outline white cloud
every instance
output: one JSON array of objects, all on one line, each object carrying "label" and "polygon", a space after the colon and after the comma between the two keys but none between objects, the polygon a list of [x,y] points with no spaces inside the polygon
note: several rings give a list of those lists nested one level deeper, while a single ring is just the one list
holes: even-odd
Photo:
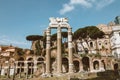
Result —
[{"label": "white cloud", "polygon": [[74,8],[74,6],[68,4],[64,4],[63,7],[64,8],[60,10],[60,14],[62,15],[73,10]]},{"label": "white cloud", "polygon": [[109,5],[115,1],[116,0],[71,0],[67,3],[63,4],[63,8],[58,12],[62,15],[64,15],[66,13],[71,11],[74,10],[76,5],[79,5],[85,8],[91,8],[100,9],[104,8],[104,7]]},{"label": "white cloud", "polygon": [[84,7],[88,8],[92,7],[92,3],[91,5],[90,1],[84,0],[70,0],[70,4],[73,5],[80,5]]},{"label": "white cloud", "polygon": [[98,9],[102,9],[104,7],[109,5],[115,1],[116,0],[102,0],[98,2],[96,2],[96,8]]}]

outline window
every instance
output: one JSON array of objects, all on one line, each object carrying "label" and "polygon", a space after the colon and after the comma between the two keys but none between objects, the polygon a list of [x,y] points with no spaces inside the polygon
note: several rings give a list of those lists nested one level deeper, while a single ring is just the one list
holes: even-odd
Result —
[{"label": "window", "polygon": [[93,42],[90,42],[90,47],[93,47]]}]

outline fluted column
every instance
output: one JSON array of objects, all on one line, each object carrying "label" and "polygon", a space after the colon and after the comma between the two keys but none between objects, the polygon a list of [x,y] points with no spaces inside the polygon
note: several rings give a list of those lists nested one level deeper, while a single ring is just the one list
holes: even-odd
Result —
[{"label": "fluted column", "polygon": [[46,41],[46,74],[50,74],[50,60],[51,56],[50,51],[50,29],[49,27],[46,31],[47,38]]},{"label": "fluted column", "polygon": [[62,61],[61,48],[61,39],[62,41],[61,34],[61,30],[60,25],[57,29],[57,72],[59,75],[62,71]]},{"label": "fluted column", "polygon": [[73,57],[72,44],[72,28],[68,28],[68,46],[69,58],[69,73],[73,73]]}]

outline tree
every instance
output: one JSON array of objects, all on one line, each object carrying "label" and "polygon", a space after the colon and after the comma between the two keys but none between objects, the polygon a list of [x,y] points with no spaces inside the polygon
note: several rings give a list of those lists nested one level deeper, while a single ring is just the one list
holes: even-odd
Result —
[{"label": "tree", "polygon": [[38,35],[28,35],[26,38],[26,40],[31,41],[41,40],[43,37],[44,36]]},{"label": "tree", "polygon": [[88,37],[88,36],[92,39],[103,38],[104,36],[104,32],[100,31],[96,26],[88,26],[84,28],[80,28],[74,32],[74,39],[79,39],[80,38],[84,39]]},{"label": "tree", "polygon": [[104,32],[100,31],[96,26],[86,26],[88,27],[80,28],[74,32],[73,40],[74,39],[75,40],[79,39],[81,42],[81,44],[84,50],[85,50],[84,45],[83,47],[82,40],[84,40],[87,44],[89,48],[90,48],[88,44],[88,40],[89,38],[93,39],[102,38],[104,37]]},{"label": "tree", "polygon": [[[68,32],[61,32],[62,38],[64,38],[64,41],[66,41],[66,39],[68,36]],[[52,41],[56,41],[57,39],[57,33],[53,33],[55,34],[52,34],[51,39]]]},{"label": "tree", "polygon": [[[44,40],[44,37],[40,35],[30,35],[26,37],[26,40],[31,41],[32,41],[32,47],[33,45],[34,44],[35,44],[35,48],[34,52],[37,56],[38,55],[40,54],[42,49],[40,43],[40,39],[41,41]],[[36,43],[34,43],[34,42],[35,42]]]}]

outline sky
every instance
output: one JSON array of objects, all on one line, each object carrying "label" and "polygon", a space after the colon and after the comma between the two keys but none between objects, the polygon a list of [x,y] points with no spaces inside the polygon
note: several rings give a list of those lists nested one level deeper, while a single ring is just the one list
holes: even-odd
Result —
[{"label": "sky", "polygon": [[48,27],[49,23],[49,18],[52,17],[57,17],[61,18],[64,17],[68,18],[70,26],[72,27],[72,30],[73,32],[82,27],[101,24],[107,24],[115,19],[116,16],[120,16],[120,0],[0,0],[0,45],[11,45],[16,46],[22,48],[26,48],[30,49],[31,47],[31,41],[27,41],[26,38],[26,36],[31,35],[43,35],[44,30]]}]

